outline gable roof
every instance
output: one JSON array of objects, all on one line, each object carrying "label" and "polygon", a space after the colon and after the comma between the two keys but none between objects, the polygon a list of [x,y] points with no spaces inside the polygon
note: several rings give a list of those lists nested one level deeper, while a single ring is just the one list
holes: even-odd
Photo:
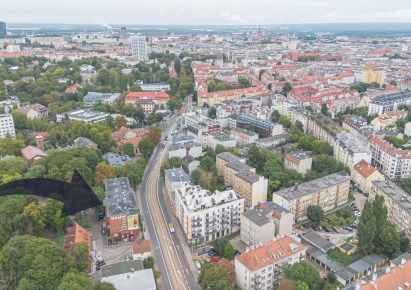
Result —
[{"label": "gable roof", "polygon": [[368,163],[366,160],[363,159],[360,161],[355,165],[354,166],[354,170],[359,173],[359,174],[365,178],[367,178],[377,171],[377,169]]}]

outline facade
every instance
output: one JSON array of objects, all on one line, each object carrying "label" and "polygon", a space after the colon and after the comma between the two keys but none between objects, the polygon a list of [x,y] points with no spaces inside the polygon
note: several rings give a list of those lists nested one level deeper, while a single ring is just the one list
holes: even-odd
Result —
[{"label": "facade", "polygon": [[[247,209],[251,208],[261,203],[266,202],[268,186],[268,180],[261,176],[255,173],[255,168],[253,168],[244,163],[243,160],[232,154],[227,152],[224,152],[216,155],[217,173],[223,176],[225,185],[233,188],[238,195],[244,198],[244,207]],[[226,161],[231,160],[233,161]]]},{"label": "facade", "polygon": [[105,192],[105,198],[103,203],[107,224],[110,239],[118,238],[126,241],[139,234],[139,211],[135,194],[130,186],[129,179],[126,177],[119,177],[121,178],[108,179],[104,180]]},{"label": "facade", "polygon": [[21,107],[15,110],[15,111],[23,114],[27,116],[28,119],[43,119],[43,120],[48,118],[48,108],[40,104],[36,103],[36,104],[29,105]]},{"label": "facade", "polygon": [[166,83],[150,83],[146,84],[141,84],[140,86],[143,91],[169,91],[170,89],[170,84]]},{"label": "facade", "polygon": [[312,165],[312,161],[311,152],[309,151],[295,151],[287,153],[286,152],[284,159],[284,165],[286,169],[293,169],[297,171],[297,172],[301,174],[305,174],[307,171],[311,169]]},{"label": "facade", "polygon": [[244,200],[236,195],[235,190],[227,190],[222,192],[216,191],[213,193],[198,186],[188,185],[175,189],[175,214],[183,229],[189,243],[197,243],[195,242],[205,243],[230,234],[239,230],[240,226],[240,215],[244,210]]},{"label": "facade", "polygon": [[88,92],[86,96],[84,96],[83,101],[84,106],[89,107],[93,106],[99,103],[100,102],[108,104],[112,104],[113,103],[119,98],[121,94],[119,93],[108,93],[92,92]]},{"label": "facade", "polygon": [[201,145],[194,143],[186,143],[184,144],[172,144],[169,148],[168,154],[168,158],[175,157],[183,158],[189,155],[195,158],[203,156],[202,147]]},{"label": "facade", "polygon": [[351,168],[361,160],[365,160],[370,163],[371,161],[371,152],[367,146],[360,141],[356,136],[350,133],[342,133],[336,133],[336,141],[337,139],[336,145],[334,148],[334,155],[337,160],[342,163],[347,167]]},{"label": "facade", "polygon": [[241,289],[247,290],[256,289],[267,290],[276,288],[284,275],[283,270],[285,266],[294,264],[304,260],[306,249],[306,247],[299,242],[288,236],[277,240],[266,243],[262,246],[251,251],[242,254],[236,257],[235,260],[236,285]]},{"label": "facade", "polygon": [[140,35],[135,35],[131,37],[131,41],[132,57],[140,61],[147,61],[148,59],[148,54],[146,36]]},{"label": "facade", "polygon": [[374,200],[376,195],[380,195],[384,197],[385,202],[388,212],[388,220],[396,225],[399,230],[404,232],[409,239],[411,239],[411,197],[407,193],[394,183],[387,180],[376,180],[378,181],[373,181],[369,195],[369,199]]},{"label": "facade", "polygon": [[390,94],[386,94],[378,96],[374,98],[369,102],[368,115],[376,114],[381,115],[387,112],[394,111],[398,111],[398,106],[403,104],[407,105],[411,105],[411,91],[408,90],[404,91]]},{"label": "facade", "polygon": [[379,138],[377,135],[371,135],[368,141],[368,145],[371,151],[372,156],[371,165],[375,166],[378,170],[388,178],[392,179],[397,178],[411,178],[411,150],[403,150],[395,148],[388,142]]},{"label": "facade", "polygon": [[230,90],[214,92],[201,91],[197,90],[198,94],[198,105],[202,107],[205,102],[210,106],[218,103],[225,102],[231,100],[240,98],[244,96],[248,97],[257,96],[261,96],[271,94],[268,89],[264,86],[260,86],[241,89]]},{"label": "facade", "polygon": [[339,172],[337,173],[326,176],[285,189],[273,193],[273,202],[289,210],[293,213],[294,219],[297,222],[306,220],[307,207],[311,205],[316,205],[321,207],[326,212],[344,204],[348,203],[348,198],[350,179],[346,172]]},{"label": "facade", "polygon": [[241,145],[250,144],[254,143],[258,138],[258,134],[254,132],[239,128],[235,128],[237,129],[232,129],[230,132],[230,137],[235,140],[236,140],[237,145]]},{"label": "facade", "polygon": [[387,112],[382,115],[378,116],[372,120],[370,125],[372,126],[375,131],[384,130],[388,128],[389,127],[396,128],[396,121],[401,118],[405,118],[407,116],[407,112],[403,110],[399,111],[395,111]]},{"label": "facade", "polygon": [[106,119],[110,114],[109,113],[94,111],[86,109],[77,109],[79,110],[75,110],[67,112],[56,114],[56,120],[59,124],[60,123],[66,118],[67,118],[72,121],[80,121],[88,123],[97,123],[104,122]]},{"label": "facade", "polygon": [[135,101],[134,105],[137,106],[141,106],[145,113],[149,114],[155,110],[157,105],[157,101],[152,99],[143,98]]},{"label": "facade", "polygon": [[352,134],[355,136],[357,136],[360,134],[360,130],[366,127],[367,127],[367,119],[362,117],[353,115],[354,116],[350,116],[344,119],[342,126],[342,128],[347,130]]},{"label": "facade", "polygon": [[0,138],[9,137],[15,137],[16,135],[13,118],[12,115],[7,113],[8,114],[0,114]]},{"label": "facade", "polygon": [[334,148],[336,147],[337,143],[336,137],[337,133],[341,133],[347,131],[339,126],[340,125],[329,118],[319,113],[313,114],[308,117],[307,132],[308,134],[312,135],[321,141],[327,142]]},{"label": "facade", "polygon": [[260,139],[257,139],[255,142],[256,145],[263,148],[270,148],[285,144],[286,142],[287,144],[288,136],[285,134],[280,134],[278,135],[272,136]]},{"label": "facade", "polygon": [[236,141],[235,139],[231,138],[230,134],[229,134],[225,132],[222,132],[218,133],[212,133],[207,135],[207,146],[211,147],[212,148],[216,148],[217,145],[221,145],[227,148],[235,147],[237,146]]},{"label": "facade", "polygon": [[0,22],[0,39],[3,39],[7,37],[6,23],[1,21]]},{"label": "facade", "polygon": [[362,82],[370,84],[374,82],[379,84],[381,87],[384,83],[385,79],[385,71],[377,69],[371,68],[366,68],[362,70],[361,80]]},{"label": "facade", "polygon": [[244,114],[240,114],[236,119],[236,127],[244,129],[249,126],[252,125],[254,129],[254,131],[258,134],[259,138],[263,138],[275,135],[282,134],[283,134],[283,129],[282,125],[278,124],[275,124],[269,121],[263,120],[253,116]]},{"label": "facade", "polygon": [[136,101],[143,99],[149,99],[153,101],[157,104],[159,105],[161,104],[166,105],[169,100],[170,100],[170,96],[167,93],[163,92],[129,92],[125,98],[125,104],[130,104],[135,105]]},{"label": "facade", "polygon": [[370,163],[365,160],[361,160],[361,161],[354,165],[353,169],[351,173],[351,177],[353,181],[358,187],[361,191],[365,193],[369,193],[370,189],[371,189],[372,181],[377,180],[382,180],[386,179],[384,177],[374,166],[370,165]]},{"label": "facade", "polygon": [[190,183],[190,176],[186,173],[182,167],[178,167],[180,168],[173,168],[164,170],[165,178],[165,183],[166,189],[168,193],[172,193],[178,188],[180,188],[184,186],[188,186]]}]

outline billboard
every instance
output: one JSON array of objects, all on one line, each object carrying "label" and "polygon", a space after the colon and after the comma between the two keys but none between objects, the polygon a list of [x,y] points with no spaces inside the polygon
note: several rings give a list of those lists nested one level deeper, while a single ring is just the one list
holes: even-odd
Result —
[{"label": "billboard", "polygon": [[139,227],[139,222],[138,217],[139,219],[138,215],[129,215],[127,218],[127,220],[128,230],[132,230],[140,228]]}]

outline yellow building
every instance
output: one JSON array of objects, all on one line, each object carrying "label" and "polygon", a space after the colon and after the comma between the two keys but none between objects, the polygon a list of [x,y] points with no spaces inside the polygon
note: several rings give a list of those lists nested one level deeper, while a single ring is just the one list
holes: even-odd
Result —
[{"label": "yellow building", "polygon": [[370,84],[374,82],[378,83],[381,87],[384,83],[385,79],[385,71],[373,68],[366,68],[362,70],[362,73],[361,78],[362,82]]},{"label": "yellow building", "polygon": [[363,160],[362,160],[355,165],[354,165],[353,169],[351,173],[352,180],[357,184],[359,189],[363,192],[365,193],[369,193],[371,188],[372,182],[372,181],[379,180],[383,180],[385,179],[383,175],[373,166],[368,163],[367,161]]}]

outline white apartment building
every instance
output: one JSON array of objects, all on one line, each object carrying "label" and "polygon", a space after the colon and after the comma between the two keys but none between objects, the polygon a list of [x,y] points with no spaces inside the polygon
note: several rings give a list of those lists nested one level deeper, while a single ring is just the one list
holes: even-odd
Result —
[{"label": "white apartment building", "polygon": [[184,232],[189,243],[196,242],[205,243],[230,234],[240,229],[240,215],[244,210],[244,199],[238,197],[234,190],[227,190],[222,192],[216,191],[213,193],[198,186],[187,185],[176,189],[174,198],[175,200],[175,214],[183,228]]},{"label": "white apartment building", "polygon": [[280,281],[284,275],[283,270],[285,266],[294,264],[304,260],[306,253],[306,247],[296,240],[289,236],[277,240],[265,243],[263,246],[242,254],[235,258],[235,268],[236,284],[240,289],[247,290],[269,290],[277,287]]},{"label": "white apartment building", "polygon": [[250,144],[254,143],[258,138],[258,134],[254,132],[239,128],[235,128],[237,129],[232,129],[230,132],[230,137],[235,140],[236,140],[237,145],[241,145]]},{"label": "white apartment building", "polygon": [[378,181],[373,181],[369,195],[369,200],[374,200],[376,195],[382,195],[385,201],[385,205],[388,211],[388,220],[393,223],[396,224],[399,230],[404,232],[409,239],[411,239],[411,197],[407,193],[394,183],[387,180],[376,180]]},{"label": "white apartment building", "polygon": [[368,145],[371,151],[372,156],[371,165],[375,166],[379,171],[387,177],[391,179],[398,178],[411,178],[411,150],[403,150],[394,148],[390,143],[386,141],[381,139],[377,135],[372,135],[369,139]]},{"label": "white apartment building", "polygon": [[348,203],[348,198],[350,179],[346,172],[340,172],[326,176],[288,188],[277,191],[273,193],[273,202],[292,212],[296,223],[307,219],[306,215],[308,206],[313,205],[319,206],[326,212],[344,204]]},{"label": "white apartment building", "polygon": [[104,122],[106,119],[110,114],[108,113],[83,109],[78,109],[80,110],[75,110],[67,112],[56,114],[56,120],[59,124],[61,122],[66,118],[67,118],[72,121],[80,121],[88,123],[95,123]]},{"label": "white apartment building", "polygon": [[0,114],[0,138],[9,137],[14,137],[16,136],[13,118],[12,115],[7,113],[8,114]]},{"label": "white apartment building", "polygon": [[146,36],[140,35],[135,35],[131,37],[131,41],[132,57],[137,59],[138,60],[143,61],[147,61],[148,59],[148,52],[147,47]]},{"label": "white apartment building", "polygon": [[297,172],[301,174],[305,174],[306,172],[312,168],[312,161],[311,152],[309,151],[292,151],[294,152],[289,152],[285,154],[284,161],[284,165],[286,169],[293,169],[297,171]]},{"label": "white apartment building", "polygon": [[202,148],[201,144],[198,144],[190,142],[189,143],[179,144],[172,144],[169,149],[168,154],[168,158],[175,157],[183,158],[187,156],[193,156],[191,157],[196,158],[202,156],[203,156]]},{"label": "white apartment building", "polygon": [[166,83],[148,83],[144,84],[141,84],[140,86],[143,91],[169,91],[170,89],[170,84]]},{"label": "white apartment building", "polygon": [[369,102],[368,115],[376,114],[381,115],[387,112],[394,111],[398,111],[398,106],[403,104],[410,105],[411,103],[411,91],[407,90],[406,91],[378,96],[374,98]]},{"label": "white apartment building", "polygon": [[334,157],[339,161],[348,167],[351,168],[360,161],[363,160],[368,161],[366,162],[371,163],[371,152],[367,146],[367,145],[362,143],[356,136],[350,133],[344,133],[337,133],[336,136],[337,141],[334,150]]}]

